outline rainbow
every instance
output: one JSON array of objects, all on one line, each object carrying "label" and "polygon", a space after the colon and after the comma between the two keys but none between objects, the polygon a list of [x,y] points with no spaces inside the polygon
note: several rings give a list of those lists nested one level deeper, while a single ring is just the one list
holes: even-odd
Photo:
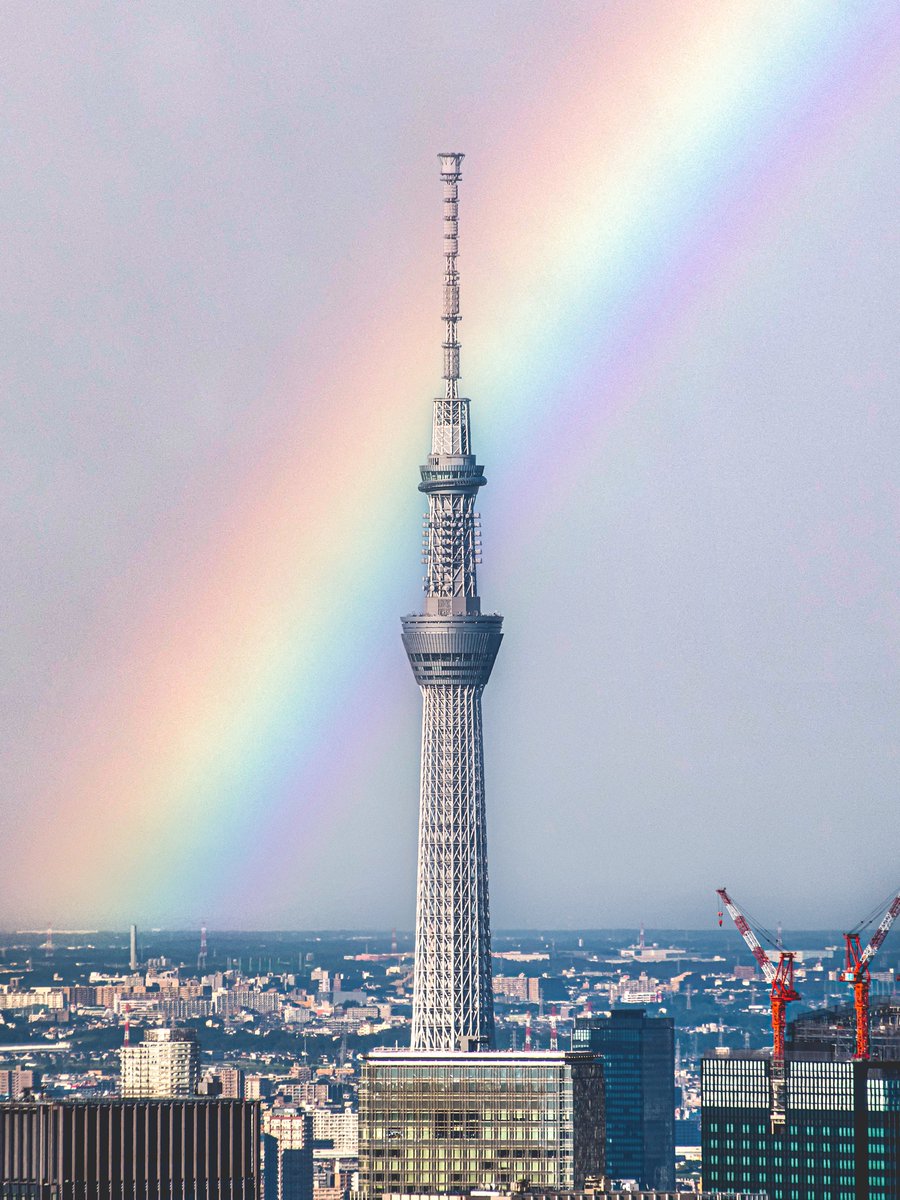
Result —
[{"label": "rainbow", "polygon": [[[19,890],[40,870],[39,915],[198,922],[202,917],[237,924],[284,923],[284,890],[331,825],[350,819],[399,707],[417,703],[399,645],[399,615],[416,604],[416,468],[427,445],[428,404],[438,378],[439,304],[435,248],[395,281],[376,317],[340,323],[339,304],[323,300],[320,325],[304,338],[329,352],[282,368],[283,388],[297,399],[296,428],[265,461],[247,463],[204,551],[185,562],[166,603],[142,612],[119,682],[73,717],[50,749],[59,766],[45,800],[46,834],[11,850],[20,860]],[[710,3],[623,6],[614,18],[602,9],[513,117],[496,144],[468,145],[463,200],[463,370],[475,400],[476,444],[488,470],[503,457],[506,477],[523,483],[485,496],[489,572],[512,574],[522,555],[525,523],[546,520],[572,500],[604,432],[635,393],[646,350],[677,339],[696,303],[743,272],[786,195],[821,167],[837,134],[870,102],[900,12],[893,5]],[[434,212],[409,216],[417,237],[437,243],[437,189]],[[555,463],[540,495],[527,486],[539,444],[543,460]],[[434,295],[433,312],[421,312],[422,295]],[[234,891],[237,870],[254,885]]]}]

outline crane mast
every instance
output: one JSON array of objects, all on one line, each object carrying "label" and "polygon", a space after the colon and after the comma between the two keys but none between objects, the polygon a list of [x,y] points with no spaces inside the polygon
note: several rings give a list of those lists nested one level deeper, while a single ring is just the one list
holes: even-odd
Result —
[{"label": "crane mast", "polygon": [[861,933],[860,929],[844,934],[846,951],[845,968],[839,978],[853,985],[856,1032],[856,1048],[854,1057],[858,1060],[868,1060],[870,1056],[870,991],[871,979],[869,964],[879,950],[900,910],[900,892],[892,901],[865,949],[860,948]]},{"label": "crane mast", "polygon": [[801,998],[794,986],[794,952],[780,950],[777,966],[770,959],[744,915],[732,899],[725,888],[717,889],[717,894],[758,964],[766,980],[769,984],[773,1034],[773,1046],[771,1070],[770,1117],[773,1132],[785,1126],[786,1073],[785,1066],[786,1005]]}]

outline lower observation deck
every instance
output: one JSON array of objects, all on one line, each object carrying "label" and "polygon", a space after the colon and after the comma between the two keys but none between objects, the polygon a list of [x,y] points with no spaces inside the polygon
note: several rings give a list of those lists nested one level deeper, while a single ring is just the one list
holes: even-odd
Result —
[{"label": "lower observation deck", "polygon": [[437,616],[424,614],[407,616],[402,619],[404,645],[417,682],[420,686],[443,685],[484,687],[489,679],[502,639],[502,615],[471,615]]}]

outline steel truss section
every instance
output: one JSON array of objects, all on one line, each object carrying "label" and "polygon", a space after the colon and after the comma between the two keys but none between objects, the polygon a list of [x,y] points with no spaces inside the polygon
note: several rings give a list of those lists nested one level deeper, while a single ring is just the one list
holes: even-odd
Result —
[{"label": "steel truss section", "polygon": [[424,687],[416,944],[412,1046],[418,1050],[453,1050],[461,1047],[490,1048],[494,1041],[480,686],[437,686]]},{"label": "steel truss section", "polygon": [[476,570],[481,547],[478,519],[474,511],[474,496],[433,493],[430,498],[429,514],[425,526],[423,546],[427,572],[425,587],[428,594],[434,596],[463,596],[474,597],[477,593]]}]

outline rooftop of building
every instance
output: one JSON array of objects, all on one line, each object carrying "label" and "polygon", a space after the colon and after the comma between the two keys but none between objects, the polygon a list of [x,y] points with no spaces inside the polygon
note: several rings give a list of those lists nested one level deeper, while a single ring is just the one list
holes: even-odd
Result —
[{"label": "rooftop of building", "polygon": [[593,1052],[580,1050],[539,1050],[517,1051],[507,1050],[441,1051],[377,1048],[369,1053],[367,1060],[396,1064],[417,1064],[432,1063],[436,1065],[485,1065],[522,1066],[592,1060],[597,1057]]},{"label": "rooftop of building", "polygon": [[[851,1003],[802,1013],[790,1021],[787,1026],[788,1035],[821,1029],[845,1029],[855,1031],[856,1011]],[[900,1027],[900,1002],[893,998],[877,998],[870,1003],[870,1033],[874,1036],[881,1034],[896,1035]]]},{"label": "rooftop of building", "polygon": [[[788,1047],[785,1054],[785,1063],[819,1063],[835,1066],[857,1063],[872,1068],[888,1068],[892,1070],[900,1069],[900,1058],[882,1058],[857,1059],[849,1052],[836,1056],[831,1050],[811,1049],[792,1049]],[[742,1049],[718,1048],[711,1052],[703,1053],[702,1063],[721,1061],[753,1061],[772,1062],[772,1050],[757,1051]]]},{"label": "rooftop of building", "polygon": [[195,1043],[197,1039],[197,1034],[195,1030],[189,1028],[165,1026],[165,1027],[148,1028],[144,1030],[142,1039],[144,1043]]},{"label": "rooftop of building", "polygon": [[235,1106],[258,1105],[259,1101],[255,1100],[197,1094],[183,1097],[125,1097],[114,1095],[79,1096],[46,1098],[40,1097],[30,1097],[17,1100],[0,1100],[0,1110],[17,1109],[31,1110],[37,1108],[86,1106],[91,1107],[119,1107],[127,1105],[158,1106],[186,1105],[190,1104],[216,1106],[231,1105]]},{"label": "rooftop of building", "polygon": [[684,1195],[690,1195],[696,1200],[768,1200],[768,1193],[706,1191],[688,1193],[672,1191],[644,1190],[603,1190],[580,1191],[507,1192],[476,1190],[466,1193],[416,1194],[383,1192],[381,1200],[477,1200],[543,1200],[604,1200],[615,1197],[628,1197],[632,1200],[684,1200]]}]

